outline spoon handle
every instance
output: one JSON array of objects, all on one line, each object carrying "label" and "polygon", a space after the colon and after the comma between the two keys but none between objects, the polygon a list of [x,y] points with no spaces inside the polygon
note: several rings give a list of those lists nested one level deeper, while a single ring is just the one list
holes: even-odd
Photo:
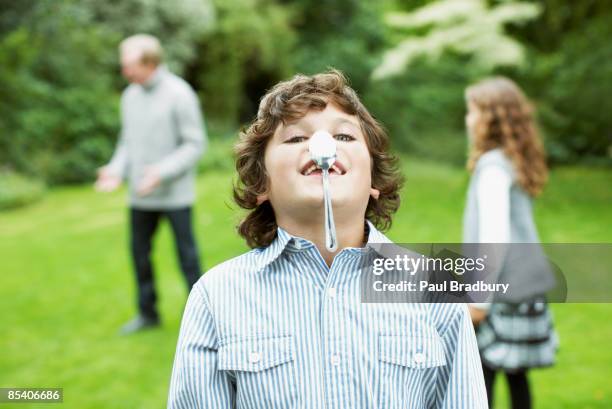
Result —
[{"label": "spoon handle", "polygon": [[329,174],[328,169],[322,169],[323,177],[324,204],[325,212],[325,224],[326,246],[327,250],[331,252],[335,252],[338,246],[337,241],[336,232],[333,214],[330,191],[329,182]]}]

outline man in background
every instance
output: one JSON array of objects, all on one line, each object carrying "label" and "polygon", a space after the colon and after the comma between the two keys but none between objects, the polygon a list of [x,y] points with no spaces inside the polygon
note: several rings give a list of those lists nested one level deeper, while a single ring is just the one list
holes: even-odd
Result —
[{"label": "man in background", "polygon": [[187,82],[168,71],[162,63],[162,48],[156,37],[139,33],[124,40],[119,46],[122,74],[131,83],[123,92],[121,100],[121,130],[117,146],[110,162],[99,170],[95,186],[97,190],[107,192],[117,189],[123,180],[127,180],[129,187],[131,250],[137,282],[139,314],[121,328],[121,333],[127,334],[159,325],[160,319],[156,304],[156,296],[151,258],[152,239],[160,220],[164,217],[168,219],[172,227],[181,268],[189,289],[194,285],[201,275],[198,252],[191,225],[192,206],[195,198],[195,173],[197,162],[206,147],[207,138],[197,96]]}]

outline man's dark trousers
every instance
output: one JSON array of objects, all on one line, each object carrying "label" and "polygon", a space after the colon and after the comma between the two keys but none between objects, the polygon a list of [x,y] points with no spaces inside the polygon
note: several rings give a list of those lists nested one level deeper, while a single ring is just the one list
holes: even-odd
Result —
[{"label": "man's dark trousers", "polygon": [[131,240],[131,248],[138,289],[138,298],[140,313],[147,318],[158,320],[159,316],[156,306],[156,295],[154,283],[153,268],[151,260],[152,239],[161,218],[166,217],[171,225],[182,272],[190,291],[201,275],[198,252],[191,225],[191,206],[173,210],[147,210],[130,208]]}]

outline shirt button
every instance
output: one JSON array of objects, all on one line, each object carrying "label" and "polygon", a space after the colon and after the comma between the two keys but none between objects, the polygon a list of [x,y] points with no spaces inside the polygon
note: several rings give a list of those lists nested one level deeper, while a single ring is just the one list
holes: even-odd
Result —
[{"label": "shirt button", "polygon": [[299,250],[303,247],[302,246],[299,240],[295,240],[294,243],[295,248]]},{"label": "shirt button", "polygon": [[420,352],[414,354],[414,361],[417,363],[423,363],[425,360],[425,354]]},{"label": "shirt button", "polygon": [[249,357],[249,361],[252,363],[256,363],[260,361],[261,357],[259,353],[257,352],[251,352]]},{"label": "shirt button", "polygon": [[334,298],[336,296],[337,292],[335,288],[334,287],[330,287],[329,289],[328,287],[327,293],[330,298]]},{"label": "shirt button", "polygon": [[332,365],[336,366],[340,364],[340,356],[335,354],[336,355],[332,355],[330,361]]}]

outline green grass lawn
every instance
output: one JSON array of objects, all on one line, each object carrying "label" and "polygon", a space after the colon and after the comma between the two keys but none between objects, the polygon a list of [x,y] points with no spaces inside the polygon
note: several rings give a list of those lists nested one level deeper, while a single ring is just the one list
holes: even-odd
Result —
[{"label": "green grass lawn", "polygon": [[[53,189],[42,201],[28,207],[0,214],[0,387],[63,387],[65,408],[165,408],[170,373],[186,291],[176,263],[169,227],[164,223],[155,242],[155,258],[163,328],[128,337],[118,337],[117,328],[134,314],[133,281],[127,249],[127,212],[123,192],[106,195],[95,193],[90,186]],[[603,304],[553,305],[561,346],[556,367],[533,372],[532,381],[537,408],[612,408],[612,350],[609,346],[612,339],[612,306]],[[572,167],[555,170],[544,196],[537,202],[536,215],[543,242],[612,242],[612,171]],[[407,157],[402,163],[407,177],[402,206],[388,235],[397,242],[455,242],[460,240],[462,214],[467,177],[463,170]],[[230,200],[232,173],[227,171],[209,172],[198,178],[199,196],[196,207],[196,231],[206,268],[244,251],[246,247],[236,235],[234,228],[241,214]],[[498,408],[506,407],[504,382],[498,382]]]}]

